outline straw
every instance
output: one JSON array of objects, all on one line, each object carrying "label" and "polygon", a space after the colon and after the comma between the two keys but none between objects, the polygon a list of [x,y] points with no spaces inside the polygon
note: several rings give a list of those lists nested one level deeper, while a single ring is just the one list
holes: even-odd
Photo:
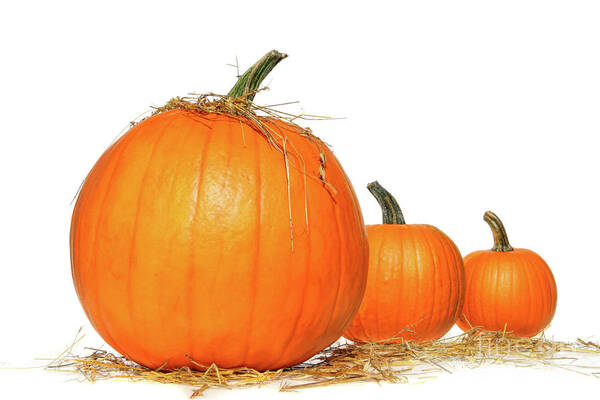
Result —
[{"label": "straw", "polygon": [[[403,383],[431,378],[441,374],[447,374],[460,367],[474,368],[494,364],[505,364],[517,367],[552,367],[592,377],[600,377],[600,344],[579,338],[573,343],[549,340],[542,334],[533,338],[517,338],[506,332],[493,332],[474,329],[461,335],[423,343],[408,343],[392,344],[378,343],[356,344],[349,342],[339,343],[322,351],[306,363],[291,368],[262,372],[247,368],[222,369],[213,364],[207,368],[197,364],[199,371],[185,367],[171,371],[164,371],[161,366],[155,370],[141,366],[122,356],[113,354],[105,350],[86,348],[89,354],[81,356],[73,354],[72,345],[59,358],[52,360],[46,369],[77,374],[89,381],[104,379],[122,379],[188,386],[192,388],[191,397],[201,396],[207,389],[252,387],[278,383],[280,391],[290,391],[325,386],[353,383],[376,382]],[[591,360],[591,365],[582,363],[585,358]]]}]

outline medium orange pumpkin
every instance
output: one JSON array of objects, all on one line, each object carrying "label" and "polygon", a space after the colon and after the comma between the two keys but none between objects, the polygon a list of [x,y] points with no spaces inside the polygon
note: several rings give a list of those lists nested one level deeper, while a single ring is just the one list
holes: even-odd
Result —
[{"label": "medium orange pumpkin", "polygon": [[259,370],[276,369],[303,362],[339,338],[358,309],[366,283],[368,246],[361,212],[352,187],[339,162],[324,143],[297,125],[274,118],[258,117],[246,109],[264,76],[286,55],[272,51],[245,73],[229,95],[214,104],[216,111],[227,102],[241,114],[199,112],[191,102],[188,109],[174,109],[153,115],[132,128],[102,155],[85,180],[73,212],[70,239],[73,280],[82,306],[96,330],[112,347],[134,361],[151,368],[161,367],[169,369],[185,366],[193,368],[215,364],[223,368],[246,366]]},{"label": "medium orange pumpkin", "polygon": [[367,186],[383,209],[383,225],[367,225],[367,233],[370,250],[367,288],[358,313],[343,336],[355,342],[378,342],[397,343],[405,341],[420,342],[439,338],[446,334],[455,322],[462,307],[464,294],[464,273],[462,259],[459,251],[451,239],[436,227],[429,225],[406,225],[398,204],[391,194],[375,181]]},{"label": "medium orange pumpkin", "polygon": [[483,217],[493,231],[494,246],[491,250],[475,251],[464,258],[466,277],[466,291],[464,308],[457,324],[464,332],[474,327],[494,331],[508,331],[519,337],[532,337],[539,333],[551,322],[556,308],[557,294],[556,284],[552,272],[544,260],[536,253],[530,250],[514,248],[510,245],[503,223],[494,213],[487,211]]}]

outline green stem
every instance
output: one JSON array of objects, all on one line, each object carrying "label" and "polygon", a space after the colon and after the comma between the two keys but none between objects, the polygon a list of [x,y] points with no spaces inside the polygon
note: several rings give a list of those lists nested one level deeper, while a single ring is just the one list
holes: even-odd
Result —
[{"label": "green stem", "polygon": [[272,70],[279,62],[288,56],[275,50],[272,50],[265,55],[259,60],[242,75],[228,94],[228,96],[237,98],[242,97],[252,101],[261,83]]},{"label": "green stem", "polygon": [[395,198],[384,188],[376,181],[367,184],[368,189],[378,202],[382,210],[383,218],[383,224],[406,224],[401,210]]},{"label": "green stem", "polygon": [[510,245],[505,228],[503,224],[497,215],[490,211],[485,212],[483,219],[487,222],[491,229],[493,234],[494,242],[494,246],[491,251],[505,252],[514,251],[513,247]]}]

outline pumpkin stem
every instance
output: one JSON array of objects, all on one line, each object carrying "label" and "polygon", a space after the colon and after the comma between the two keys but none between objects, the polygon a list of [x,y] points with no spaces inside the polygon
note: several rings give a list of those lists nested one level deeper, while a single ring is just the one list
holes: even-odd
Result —
[{"label": "pumpkin stem", "polygon": [[252,101],[261,83],[271,71],[279,62],[287,57],[287,54],[281,53],[275,50],[272,50],[266,54],[244,73],[238,80],[228,94],[228,96],[236,98],[243,97],[251,101]]},{"label": "pumpkin stem", "polygon": [[367,184],[367,188],[376,199],[382,210],[383,220],[383,224],[406,224],[401,210],[395,198],[384,188],[376,181]]},{"label": "pumpkin stem", "polygon": [[494,241],[494,245],[491,251],[505,252],[514,251],[513,247],[510,245],[505,228],[503,224],[497,215],[490,211],[486,211],[483,218],[485,222],[487,222],[491,229],[493,234]]}]

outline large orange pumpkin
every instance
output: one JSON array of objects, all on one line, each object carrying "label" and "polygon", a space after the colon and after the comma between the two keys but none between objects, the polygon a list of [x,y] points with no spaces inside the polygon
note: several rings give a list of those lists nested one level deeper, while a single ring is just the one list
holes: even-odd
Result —
[{"label": "large orange pumpkin", "polygon": [[506,330],[517,336],[528,337],[536,335],[546,327],[552,319],[556,308],[557,294],[556,284],[552,272],[544,260],[536,253],[530,250],[514,248],[510,245],[504,226],[499,218],[493,213],[489,211],[484,214],[484,219],[492,229],[494,240],[494,247],[490,250],[476,251],[463,258],[466,274],[466,292],[464,308],[457,325],[465,331],[476,328],[494,331]]},{"label": "large orange pumpkin", "polygon": [[462,307],[464,295],[464,271],[460,252],[450,238],[434,226],[405,224],[400,208],[392,195],[375,181],[367,186],[383,209],[383,225],[367,225],[367,233],[370,250],[367,288],[359,311],[344,336],[356,342],[379,342],[396,343],[406,341],[420,342],[442,337],[454,324]]},{"label": "large orange pumpkin", "polygon": [[147,118],[127,132],[101,156],[85,180],[73,212],[70,239],[73,280],[82,306],[96,330],[112,347],[129,358],[152,369],[161,366],[168,369],[184,366],[250,367],[260,370],[281,368],[303,362],[339,338],[358,309],[366,284],[368,249],[362,215],[352,187],[339,162],[323,142],[298,126],[275,118],[259,117],[246,109],[263,78],[285,55],[272,51],[251,68],[225,98],[215,102],[215,110],[221,110],[228,101],[233,115],[224,112],[202,112],[191,103]]}]

